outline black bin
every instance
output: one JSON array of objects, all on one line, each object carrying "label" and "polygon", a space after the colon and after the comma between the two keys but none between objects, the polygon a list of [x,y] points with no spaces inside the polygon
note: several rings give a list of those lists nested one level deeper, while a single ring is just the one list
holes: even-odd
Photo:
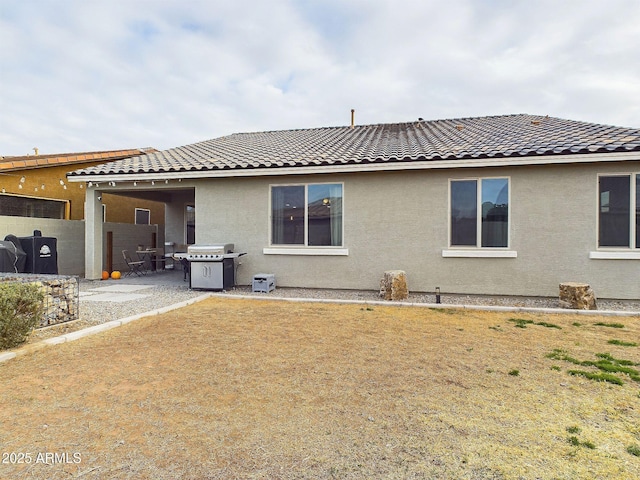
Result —
[{"label": "black bin", "polygon": [[[57,257],[57,239],[53,237],[45,237],[38,235],[27,237],[19,237],[22,248],[26,254],[25,273],[44,274],[58,274]],[[38,231],[33,233],[39,233]]]}]

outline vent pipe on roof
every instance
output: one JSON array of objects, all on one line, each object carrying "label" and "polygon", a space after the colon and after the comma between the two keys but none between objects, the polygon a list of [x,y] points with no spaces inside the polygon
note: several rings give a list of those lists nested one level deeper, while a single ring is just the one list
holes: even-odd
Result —
[{"label": "vent pipe on roof", "polygon": [[35,153],[36,157],[37,156],[39,155],[39,151],[38,147],[34,147],[33,149]]},{"label": "vent pipe on roof", "polygon": [[351,109],[351,127],[353,130],[354,126],[355,112],[355,109]]}]

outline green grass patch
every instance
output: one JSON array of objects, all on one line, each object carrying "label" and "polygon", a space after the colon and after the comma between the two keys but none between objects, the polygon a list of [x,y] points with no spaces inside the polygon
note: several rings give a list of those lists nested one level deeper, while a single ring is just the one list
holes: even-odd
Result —
[{"label": "green grass patch", "polygon": [[591,442],[587,441],[581,441],[575,436],[571,436],[566,440],[572,445],[578,447],[585,447],[591,449],[596,449],[595,445]]},{"label": "green grass patch", "polygon": [[558,326],[558,325],[546,322],[538,322],[534,324],[536,325],[543,326],[549,328],[562,329],[562,327]]},{"label": "green grass patch", "polygon": [[638,445],[631,445],[626,448],[627,452],[635,456],[640,457],[640,446]]},{"label": "green grass patch", "polygon": [[605,322],[598,322],[593,325],[600,326],[602,326],[612,328],[623,328],[625,327],[624,324],[612,322],[609,323]]},{"label": "green grass patch", "polygon": [[581,327],[582,325],[582,324],[578,322],[575,322],[571,324],[576,327]]},{"label": "green grass patch", "polygon": [[578,434],[581,432],[581,428],[577,426],[568,426],[570,427],[566,427],[566,431],[571,434]]},{"label": "green grass patch", "polygon": [[611,354],[607,353],[597,353],[595,356],[604,360],[621,365],[640,365],[632,361],[621,359],[617,359],[611,356]]},{"label": "green grass patch", "polygon": [[619,373],[627,375],[633,381],[640,382],[640,370],[631,367],[639,365],[629,360],[618,359],[607,353],[599,353],[595,355],[599,360],[593,361],[589,360],[581,361],[569,355],[563,350],[559,349],[555,349],[554,351],[546,355],[546,358],[565,361],[577,365],[594,367],[601,371],[598,373],[579,370],[570,370],[569,373],[573,375],[581,375],[593,380],[600,381],[604,381],[621,385],[624,383],[621,379],[613,374]]},{"label": "green grass patch", "polygon": [[515,369],[510,371],[507,373],[511,376],[519,376],[520,373],[519,370]]},{"label": "green grass patch", "polygon": [[620,340],[615,339],[611,339],[606,343],[619,346],[630,347],[634,347],[638,346],[638,344],[634,342],[627,342]]},{"label": "green grass patch", "polygon": [[588,379],[596,381],[612,383],[612,384],[623,385],[624,383],[620,378],[612,374],[599,372],[590,372],[579,370],[569,370],[568,373],[575,376],[583,376]]},{"label": "green grass patch", "polygon": [[527,328],[527,325],[536,325],[545,327],[550,328],[561,329],[562,327],[551,323],[545,322],[535,322],[532,320],[517,318],[512,318],[507,321],[515,323],[515,327],[520,328]]},{"label": "green grass patch", "polygon": [[511,318],[507,320],[510,322],[515,323],[515,327],[520,328],[526,328],[526,325],[535,323],[533,321],[533,320],[522,319],[518,318]]},{"label": "green grass patch", "polygon": [[564,350],[558,349],[554,349],[554,351],[546,355],[546,358],[565,361],[578,365],[582,365],[580,361],[568,355]]}]

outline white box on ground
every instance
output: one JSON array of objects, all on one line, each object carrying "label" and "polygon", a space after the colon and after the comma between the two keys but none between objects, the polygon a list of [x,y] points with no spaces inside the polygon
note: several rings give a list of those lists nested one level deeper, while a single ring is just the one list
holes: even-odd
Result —
[{"label": "white box on ground", "polygon": [[252,292],[259,292],[268,293],[273,290],[275,290],[276,283],[275,282],[275,274],[257,274],[253,276],[252,288]]}]

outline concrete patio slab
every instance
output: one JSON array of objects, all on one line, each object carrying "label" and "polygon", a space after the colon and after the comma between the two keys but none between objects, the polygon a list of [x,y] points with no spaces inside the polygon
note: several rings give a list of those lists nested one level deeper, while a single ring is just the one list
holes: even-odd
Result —
[{"label": "concrete patio slab", "polygon": [[79,297],[83,297],[93,295],[95,295],[99,292],[91,291],[88,291],[84,292],[79,292]]},{"label": "concrete patio slab", "polygon": [[121,284],[116,285],[112,285],[104,287],[92,288],[91,291],[96,292],[120,292],[124,293],[133,292],[140,290],[152,288],[155,286],[153,285],[145,285]]},{"label": "concrete patio slab", "polygon": [[133,293],[121,293],[115,292],[113,293],[101,293],[94,295],[83,297],[83,301],[91,301],[114,302],[125,302],[137,300],[150,296],[148,295],[139,294]]}]

